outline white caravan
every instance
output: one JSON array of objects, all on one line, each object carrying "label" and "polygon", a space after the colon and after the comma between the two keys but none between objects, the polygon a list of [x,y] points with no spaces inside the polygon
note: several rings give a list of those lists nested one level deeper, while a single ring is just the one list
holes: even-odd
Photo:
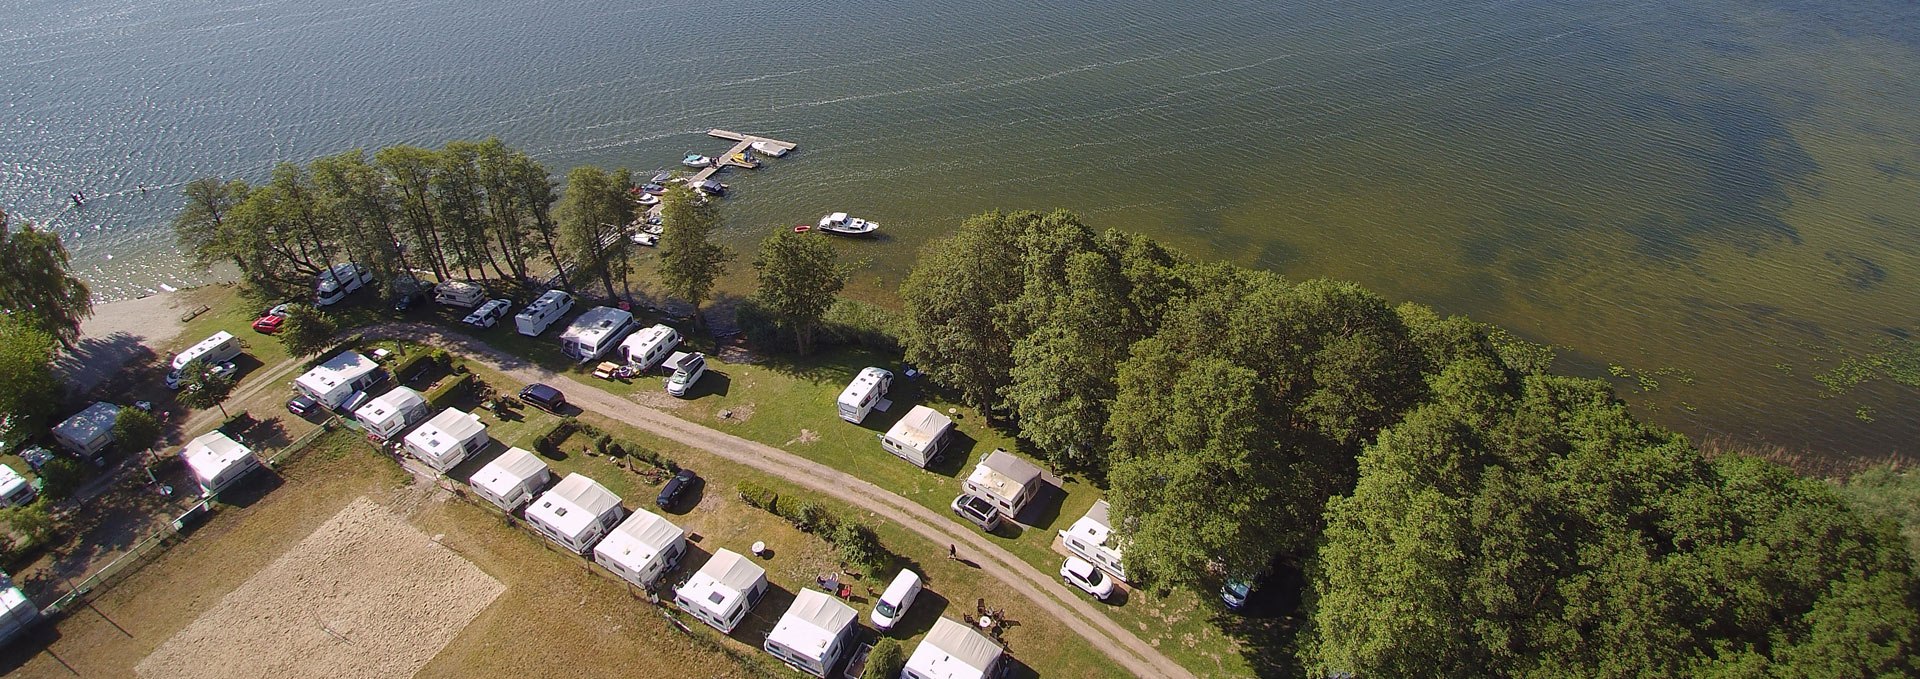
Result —
[{"label": "white caravan", "polygon": [[731,550],[719,549],[698,572],[676,590],[675,602],[678,607],[723,633],[731,633],[749,610],[761,600],[769,586],[764,569]]},{"label": "white caravan", "polygon": [[536,531],[577,554],[585,555],[626,513],[620,502],[620,498],[592,479],[577,473],[571,473],[553,488],[542,494],[525,510],[524,515],[528,522]]},{"label": "white caravan", "polygon": [[1105,571],[1121,582],[1127,582],[1127,576],[1123,567],[1121,547],[1117,544],[1118,538],[1113,535],[1108,502],[1103,499],[1095,502],[1088,512],[1068,529],[1060,532],[1062,543],[1067,550]]},{"label": "white caravan", "polygon": [[201,487],[203,496],[211,496],[229,486],[243,476],[261,466],[259,461],[246,446],[230,438],[222,432],[215,430],[190,440],[182,449],[180,455]]},{"label": "white caravan", "polygon": [[225,331],[220,331],[177,354],[171,362],[171,371],[166,379],[169,388],[176,388],[181,378],[183,369],[194,360],[202,360],[207,365],[213,365],[228,361],[238,356],[242,349],[236,337]]},{"label": "white caravan", "polygon": [[687,550],[686,531],[661,516],[645,510],[636,510],[593,548],[594,561],[629,582],[642,588],[649,588],[667,572],[677,565]]},{"label": "white caravan", "polygon": [[96,461],[113,440],[113,428],[120,410],[120,406],[105,402],[95,402],[82,411],[63,421],[53,429],[53,436],[59,444],[82,457]]},{"label": "white caravan", "polygon": [[884,449],[921,468],[925,468],[940,456],[949,439],[953,424],[951,418],[925,406],[915,406],[888,431],[879,437]]},{"label": "white caravan", "polygon": [[569,312],[573,308],[574,300],[567,292],[560,290],[548,290],[515,316],[516,331],[527,336],[537,336],[544,332],[550,325]]},{"label": "white caravan", "polygon": [[964,489],[969,493],[991,502],[1008,518],[1016,517],[1027,503],[1036,495],[1043,484],[1042,471],[1037,466],[1002,449],[996,449],[980,462],[963,482]]},{"label": "white caravan", "polygon": [[4,573],[0,573],[0,648],[27,631],[42,619],[39,608]]},{"label": "white caravan", "polygon": [[984,679],[1001,676],[1006,656],[1001,646],[968,625],[941,617],[909,657],[900,675],[901,679]]},{"label": "white caravan", "polygon": [[572,322],[560,336],[562,352],[580,362],[588,362],[599,358],[618,344],[637,324],[631,312],[616,308],[603,306],[589,309]]},{"label": "white caravan", "polygon": [[365,428],[370,437],[378,441],[385,441],[398,436],[409,427],[425,419],[430,412],[430,408],[423,396],[417,391],[405,386],[397,386],[360,407],[352,414]]},{"label": "white caravan", "polygon": [[648,328],[635,332],[627,337],[620,345],[621,353],[626,363],[643,371],[651,369],[662,362],[682,341],[681,335],[674,329],[665,325],[657,324]]},{"label": "white caravan", "polygon": [[10,466],[0,464],[0,507],[24,506],[34,501],[38,497],[38,492],[30,482]]},{"label": "white caravan", "polygon": [[852,423],[858,424],[883,400],[889,389],[892,375],[889,371],[876,367],[868,367],[863,369],[838,397],[837,402],[839,415],[842,419]]},{"label": "white caravan", "polygon": [[317,276],[315,306],[329,306],[340,302],[346,295],[356,291],[373,280],[373,272],[354,263],[349,262],[336,265]]},{"label": "white caravan", "polygon": [[548,466],[529,451],[514,446],[476,472],[469,478],[469,485],[475,493],[509,513],[514,511],[532,499],[536,493],[551,480],[552,474]]},{"label": "white caravan", "polygon": [[378,381],[380,376],[379,367],[375,362],[353,351],[346,351],[331,358],[295,379],[294,385],[296,392],[314,399],[320,405],[330,410],[336,410],[346,403],[351,395],[364,389]]},{"label": "white caravan", "polygon": [[435,301],[439,304],[471,309],[482,303],[486,298],[487,291],[483,286],[471,281],[450,281],[439,284],[435,290]]},{"label": "white caravan", "polygon": [[444,473],[485,447],[491,440],[483,423],[473,414],[453,408],[449,407],[405,436],[404,445],[408,452],[437,471]]},{"label": "white caravan", "polygon": [[850,647],[857,615],[854,609],[830,595],[816,589],[803,589],[763,642],[763,649],[789,665],[807,674],[824,679]]}]

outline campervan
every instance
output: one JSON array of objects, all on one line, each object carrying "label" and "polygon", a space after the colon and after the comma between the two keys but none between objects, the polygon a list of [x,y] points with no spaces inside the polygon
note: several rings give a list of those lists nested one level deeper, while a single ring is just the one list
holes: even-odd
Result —
[{"label": "campervan", "polygon": [[648,328],[635,332],[627,337],[620,345],[622,355],[626,363],[641,370],[649,370],[658,365],[679,345],[682,339],[678,332],[669,326],[657,324]]},{"label": "campervan", "polygon": [[798,670],[816,677],[826,677],[852,645],[851,641],[856,633],[856,610],[832,596],[816,589],[805,589],[800,591],[789,608],[765,639],[763,649]]},{"label": "campervan", "polygon": [[42,620],[40,608],[31,601],[20,588],[18,588],[6,574],[0,572],[0,648],[27,632]]},{"label": "campervan", "polygon": [[586,555],[626,514],[619,497],[592,479],[577,473],[571,473],[553,488],[540,495],[524,512],[528,524],[542,535],[577,554]]},{"label": "campervan", "polygon": [[581,362],[591,361],[599,358],[618,344],[637,325],[632,313],[621,309],[601,306],[587,310],[571,323],[559,337],[563,353]]},{"label": "campervan", "polygon": [[915,406],[880,438],[884,449],[924,469],[940,456],[948,442],[953,425],[952,419],[927,406]]},{"label": "campervan", "polygon": [[431,410],[421,393],[405,386],[397,386],[356,409],[353,415],[365,428],[370,437],[379,441],[385,441],[399,435],[409,427],[424,420]]},{"label": "campervan", "polygon": [[703,353],[696,353],[677,352],[666,361],[666,367],[674,370],[667,380],[665,388],[668,394],[678,397],[686,397],[708,369]]},{"label": "campervan", "polygon": [[171,362],[171,371],[165,379],[168,388],[178,388],[182,378],[184,367],[196,360],[200,360],[209,365],[214,365],[228,361],[239,355],[242,349],[237,338],[227,331],[219,331],[176,355]]},{"label": "campervan", "polygon": [[485,300],[487,292],[485,288],[473,281],[451,281],[440,284],[435,290],[435,301],[440,304],[465,308],[474,308]]},{"label": "campervan", "polygon": [[99,463],[99,457],[113,441],[113,428],[120,411],[120,406],[105,402],[95,402],[82,411],[63,421],[53,429],[54,438],[59,444],[83,458]]},{"label": "campervan", "polygon": [[0,507],[10,507],[28,505],[38,497],[38,490],[26,478],[9,466],[0,464]]},{"label": "campervan", "polygon": [[346,351],[331,358],[295,379],[294,384],[297,393],[312,399],[319,405],[331,410],[340,409],[355,394],[380,381],[383,376],[375,362],[353,351]]},{"label": "campervan", "polygon": [[1068,551],[1105,571],[1121,582],[1126,582],[1127,578],[1122,559],[1122,550],[1118,543],[1118,536],[1113,533],[1108,502],[1103,499],[1095,502],[1085,515],[1060,534],[1062,544]]},{"label": "campervan", "polygon": [[336,265],[319,275],[316,282],[315,306],[328,306],[340,302],[346,295],[358,290],[373,280],[373,272],[355,263],[349,262]]},{"label": "campervan", "polygon": [[980,462],[973,471],[963,482],[963,487],[967,492],[990,502],[1002,513],[1010,518],[1018,515],[1044,484],[1042,472],[1036,465],[1002,449],[996,449]]},{"label": "campervan", "polygon": [[862,370],[840,395],[837,401],[839,414],[842,419],[852,423],[859,424],[875,408],[888,392],[892,376],[889,371],[876,367],[867,367]]},{"label": "campervan", "polygon": [[537,336],[544,332],[550,325],[570,311],[574,303],[573,298],[563,290],[548,290],[514,317],[518,333],[528,336]]}]

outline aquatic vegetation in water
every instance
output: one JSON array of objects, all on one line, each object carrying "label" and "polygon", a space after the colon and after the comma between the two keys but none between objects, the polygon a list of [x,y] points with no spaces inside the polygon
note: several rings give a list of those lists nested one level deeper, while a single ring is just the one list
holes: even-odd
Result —
[{"label": "aquatic vegetation in water", "polygon": [[1854,415],[1859,421],[1870,423],[1875,421],[1874,410],[1872,407],[1863,405],[1857,408]]},{"label": "aquatic vegetation in water", "polygon": [[1815,377],[1826,387],[1823,397],[1832,397],[1875,379],[1886,379],[1905,386],[1920,388],[1920,343],[1907,339],[1884,338],[1875,342],[1875,351],[1861,356],[1849,356],[1842,358],[1837,366]]}]

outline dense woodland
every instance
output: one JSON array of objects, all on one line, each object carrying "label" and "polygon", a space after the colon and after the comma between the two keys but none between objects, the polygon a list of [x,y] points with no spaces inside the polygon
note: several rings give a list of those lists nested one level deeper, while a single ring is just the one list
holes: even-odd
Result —
[{"label": "dense woodland", "polygon": [[1224,577],[1257,577],[1284,563],[1306,569],[1306,627],[1296,642],[1300,662],[1316,676],[1911,676],[1920,671],[1920,579],[1895,522],[1849,505],[1834,489],[1767,462],[1735,455],[1709,459],[1682,437],[1638,422],[1604,382],[1551,374],[1552,353],[1490,327],[1409,304],[1394,306],[1352,283],[1297,281],[1230,265],[1195,263],[1140,236],[1091,230],[1068,212],[981,215],[927,248],[901,289],[907,357],[977,407],[1003,413],[1052,465],[1105,480],[1123,535],[1128,570],[1158,588],[1215,586]]}]

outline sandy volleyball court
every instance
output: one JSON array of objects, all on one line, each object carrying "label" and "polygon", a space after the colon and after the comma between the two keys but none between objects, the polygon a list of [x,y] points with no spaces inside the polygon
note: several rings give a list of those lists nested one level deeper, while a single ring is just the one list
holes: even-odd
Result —
[{"label": "sandy volleyball court", "polygon": [[502,584],[379,505],[363,497],[349,505],[139,662],[137,674],[153,679],[395,677],[412,677],[505,589]]}]

